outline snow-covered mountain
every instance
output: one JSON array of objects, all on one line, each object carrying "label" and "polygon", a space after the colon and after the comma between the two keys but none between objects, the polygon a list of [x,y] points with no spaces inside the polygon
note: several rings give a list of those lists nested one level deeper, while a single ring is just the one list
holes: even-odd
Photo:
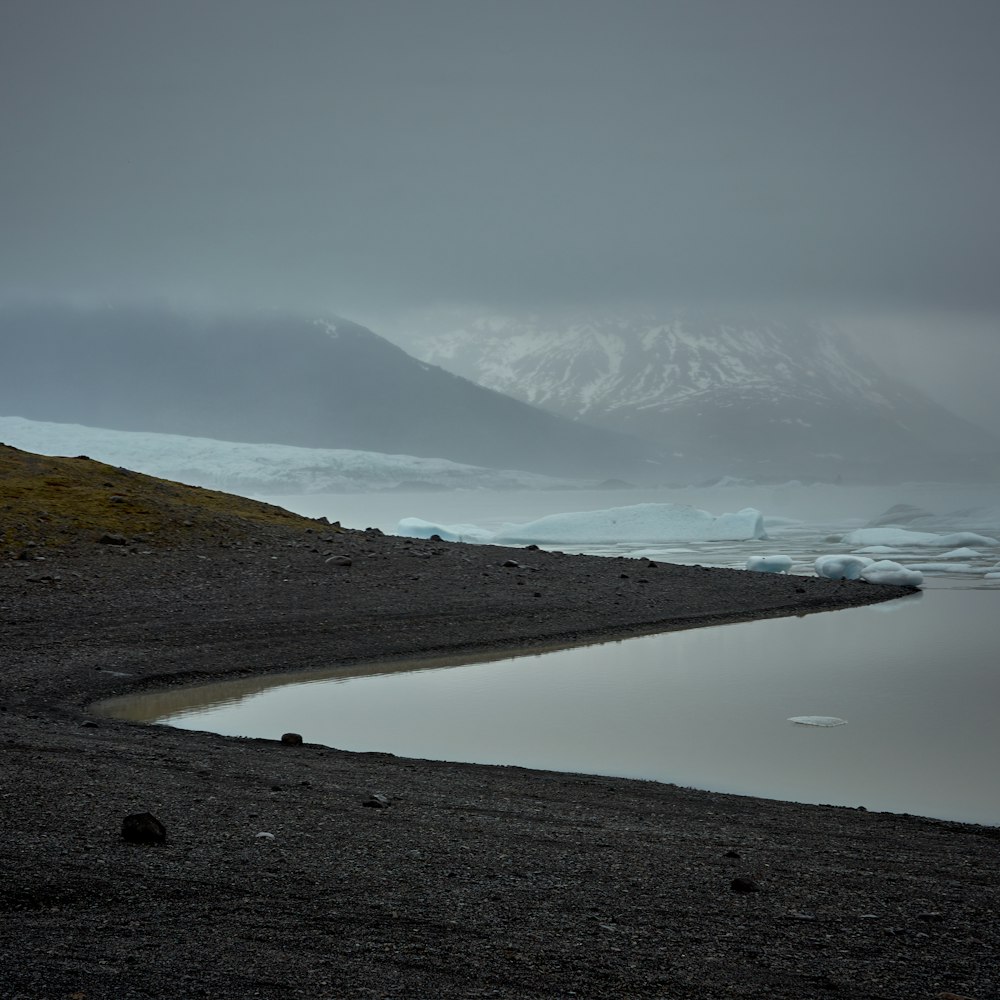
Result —
[{"label": "snow-covered mountain", "polygon": [[860,481],[926,477],[1000,479],[1000,440],[948,412],[921,393],[881,371],[842,336],[817,324],[767,321],[738,322],[701,316],[668,318],[602,318],[573,323],[551,323],[537,318],[481,317],[419,337],[411,346],[416,356],[509,395],[579,421],[634,434],[664,449],[676,480],[734,474],[765,481],[792,477]]},{"label": "snow-covered mountain", "polygon": [[71,424],[32,421],[17,417],[0,417],[0,442],[23,450],[48,455],[71,456],[85,454],[96,461],[191,485],[241,494],[259,495],[364,492],[394,490],[415,492],[456,489],[551,489],[576,485],[536,474],[463,465],[445,460],[337,449],[316,449],[274,444],[252,444],[166,434],[117,431]]}]

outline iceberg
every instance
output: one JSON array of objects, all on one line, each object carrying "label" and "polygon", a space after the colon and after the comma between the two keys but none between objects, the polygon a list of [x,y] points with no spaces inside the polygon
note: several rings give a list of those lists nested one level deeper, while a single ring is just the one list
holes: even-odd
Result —
[{"label": "iceberg", "polygon": [[815,560],[814,567],[817,576],[834,580],[856,580],[861,578],[862,574],[867,567],[873,564],[874,560],[864,556],[845,554],[828,554],[819,557]]},{"label": "iceberg", "polygon": [[863,570],[860,578],[870,583],[890,585],[920,587],[923,582],[923,576],[921,572],[907,568],[897,562],[890,560],[883,560],[872,563]]},{"label": "iceberg", "polygon": [[400,536],[428,539],[435,535],[442,540],[447,541],[475,543],[489,543],[493,537],[491,532],[471,524],[464,524],[442,525],[414,517],[400,519],[397,531]]},{"label": "iceberg", "polygon": [[832,727],[846,725],[847,721],[838,717],[818,716],[801,716],[797,717],[792,717],[786,720],[795,724],[819,727]]},{"label": "iceberg", "polygon": [[753,556],[747,559],[745,566],[748,571],[777,573],[781,574],[786,573],[790,570],[793,564],[793,559],[788,555],[773,555]]},{"label": "iceberg", "polygon": [[894,547],[921,546],[945,547],[976,546],[995,546],[1000,544],[997,539],[972,532],[956,532],[945,534],[914,531],[908,529],[889,527],[878,527],[874,528],[861,528],[850,532],[841,539],[844,544],[862,546],[890,546]]},{"label": "iceberg", "polygon": [[600,510],[549,515],[523,524],[503,524],[491,540],[497,544],[558,543],[669,542],[767,539],[762,513],[754,508],[746,508],[735,513],[727,513],[716,516],[700,508],[670,503],[646,503]]}]

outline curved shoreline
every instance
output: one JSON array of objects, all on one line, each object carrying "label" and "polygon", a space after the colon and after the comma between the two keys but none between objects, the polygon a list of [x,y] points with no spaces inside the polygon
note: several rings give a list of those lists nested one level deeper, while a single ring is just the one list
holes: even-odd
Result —
[{"label": "curved shoreline", "polygon": [[[996,993],[1000,940],[994,919],[999,862],[994,828],[693,791],[659,783],[348,753],[94,719],[87,704],[126,691],[338,663],[622,635],[870,603],[908,591],[818,580],[383,537],[375,532],[347,532],[325,539],[275,531],[266,545],[131,552],[105,547],[35,563],[0,562],[3,748],[0,919],[0,995],[7,997],[346,997],[804,997],[849,988],[852,996],[913,998],[947,991],[982,998]],[[166,845],[126,845],[118,833],[123,815],[149,810],[168,827]],[[729,885],[735,877],[753,878],[761,891],[738,894]],[[385,810],[362,805],[376,791],[391,800]],[[328,564],[330,550],[353,560],[349,568]]]}]

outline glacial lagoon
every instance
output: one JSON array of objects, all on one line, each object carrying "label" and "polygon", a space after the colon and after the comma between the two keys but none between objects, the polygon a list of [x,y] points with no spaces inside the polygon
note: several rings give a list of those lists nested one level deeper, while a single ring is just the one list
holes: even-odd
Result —
[{"label": "glacial lagoon", "polygon": [[[348,750],[642,778],[719,791],[806,802],[835,804],[1000,825],[1000,728],[996,723],[1000,694],[1000,586],[984,574],[1000,552],[982,552],[979,565],[928,574],[922,593],[882,605],[640,637],[531,655],[384,665],[311,676],[256,679],[147,696],[114,713],[184,728],[275,739],[288,730],[301,733],[307,741]],[[814,554],[837,550],[826,524],[792,521],[767,541],[666,546],[657,557],[713,565],[742,565],[750,555],[781,550],[805,573]],[[788,720],[812,715],[846,720],[837,726],[800,725]],[[934,560],[923,550],[895,555],[903,562]],[[631,554],[626,546],[602,546],[605,555]],[[398,510],[406,510],[406,498],[394,498]]]}]

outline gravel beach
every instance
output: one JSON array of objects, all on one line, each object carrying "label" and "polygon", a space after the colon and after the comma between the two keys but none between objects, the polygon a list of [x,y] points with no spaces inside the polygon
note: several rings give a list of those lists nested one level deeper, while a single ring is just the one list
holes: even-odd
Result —
[{"label": "gravel beach", "polygon": [[[472,650],[526,648],[856,605],[899,595],[899,588],[389,537],[316,525],[312,528],[261,527],[243,536],[160,548],[129,540],[37,549],[0,561],[0,996],[1,1000],[136,998],[723,998],[1000,997],[1000,830],[901,815],[728,796],[658,783],[348,753],[306,742],[234,739],[125,722],[95,715],[89,706],[110,696],[234,677]],[[166,826],[165,843],[137,844],[122,839],[122,818],[146,811]]]}]

